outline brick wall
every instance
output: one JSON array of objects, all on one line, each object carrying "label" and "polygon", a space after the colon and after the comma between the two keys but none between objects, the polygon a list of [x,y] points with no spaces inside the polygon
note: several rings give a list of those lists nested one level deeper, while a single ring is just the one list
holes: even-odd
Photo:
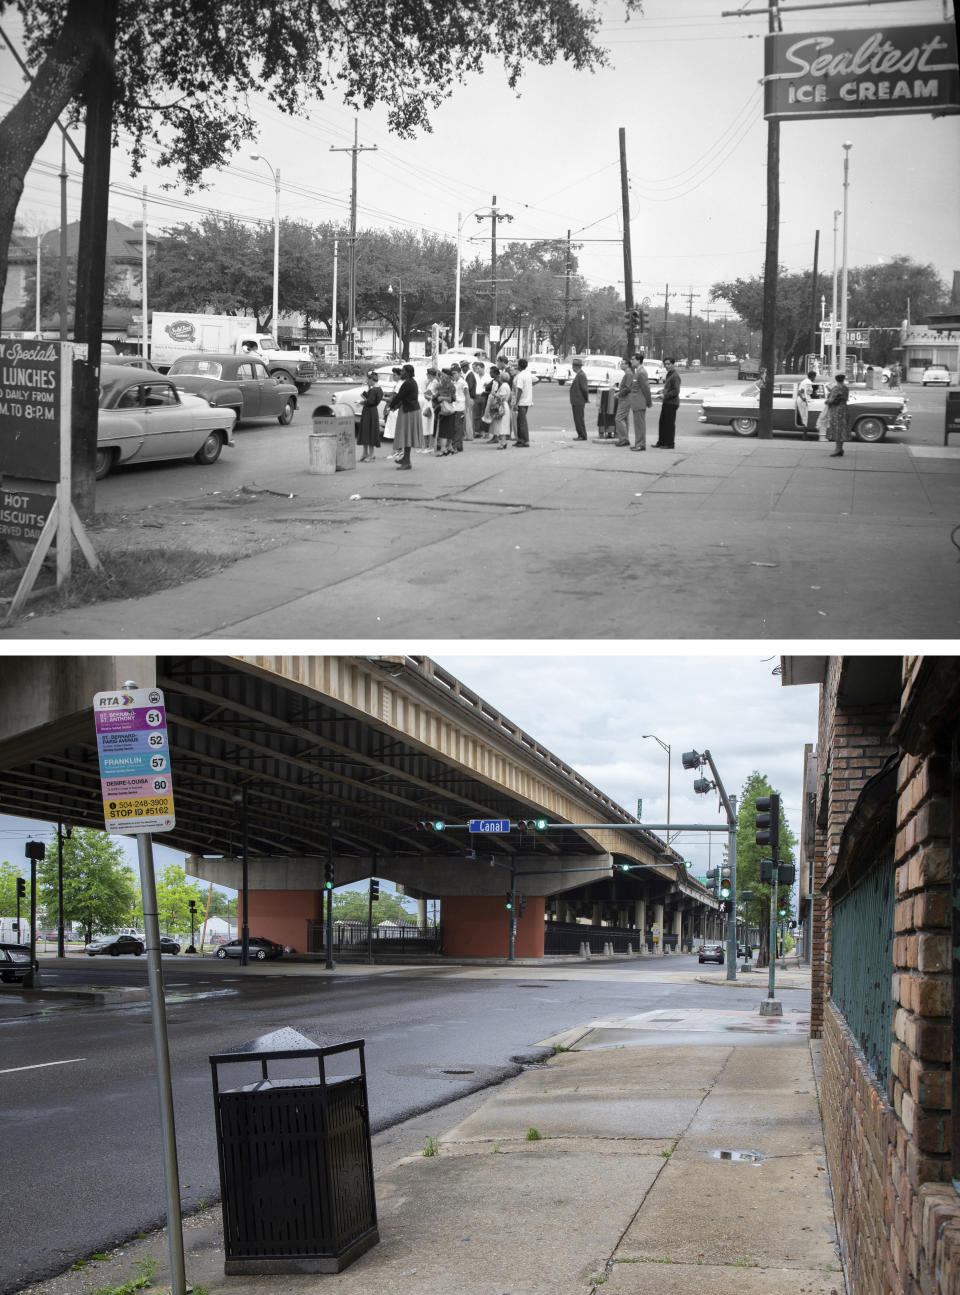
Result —
[{"label": "brick wall", "polygon": [[[950,1181],[950,1051],[952,1038],[950,800],[952,789],[948,749],[930,725],[929,751],[901,752],[896,790],[895,887],[890,1075],[886,1093],[882,1091],[859,1046],[830,997],[830,899],[814,933],[811,1032],[823,1031],[823,1128],[850,1295],[957,1295],[960,1290],[960,1197]],[[879,770],[894,747],[889,736],[900,707],[844,704],[842,659],[832,658],[821,693],[815,885],[837,872],[841,835],[866,781]],[[916,698],[924,658],[905,658],[903,699]]]}]

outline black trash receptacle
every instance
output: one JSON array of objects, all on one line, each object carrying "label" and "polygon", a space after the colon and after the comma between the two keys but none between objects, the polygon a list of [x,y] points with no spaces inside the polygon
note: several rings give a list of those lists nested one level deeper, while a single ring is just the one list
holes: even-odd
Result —
[{"label": "black trash receptacle", "polygon": [[945,417],[944,445],[948,445],[950,435],[960,435],[960,390],[948,390],[946,394]]},{"label": "black trash receptacle", "polygon": [[[226,1274],[333,1273],[341,1271],[378,1241],[363,1040],[318,1044],[287,1027],[211,1057],[222,1203]],[[255,1062],[261,1068],[260,1080],[236,1087],[222,1087],[218,1070],[227,1064]],[[293,1059],[316,1061],[316,1071],[303,1078],[270,1078],[269,1063]],[[346,1077],[327,1077],[327,1059],[348,1054],[353,1073]]]}]

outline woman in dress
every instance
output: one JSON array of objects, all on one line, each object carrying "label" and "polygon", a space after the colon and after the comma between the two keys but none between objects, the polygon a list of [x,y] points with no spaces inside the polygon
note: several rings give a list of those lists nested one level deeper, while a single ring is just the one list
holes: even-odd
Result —
[{"label": "woman in dress", "polygon": [[510,420],[510,383],[501,374],[500,368],[492,365],[490,369],[491,385],[482,420],[490,428],[490,440],[500,449],[507,449]]},{"label": "woman in dress", "polygon": [[398,469],[411,469],[410,454],[412,448],[422,449],[424,442],[418,385],[415,379],[413,366],[405,363],[401,370],[401,384],[389,400],[388,409],[398,410],[394,438],[395,447],[401,454],[396,465]]},{"label": "woman in dress", "polygon": [[843,442],[852,439],[848,423],[848,412],[847,405],[849,394],[845,374],[835,374],[835,384],[830,390],[826,398],[824,411],[825,419],[825,439],[835,443],[835,448],[829,457],[843,456]]},{"label": "woman in dress", "polygon": [[367,372],[367,387],[361,398],[361,415],[357,439],[359,445],[364,449],[359,462],[373,461],[375,457],[375,449],[381,444],[379,408],[384,393],[378,384],[376,371]]},{"label": "woman in dress", "polygon": [[442,368],[436,398],[436,418],[437,440],[435,452],[437,456],[447,456],[453,453],[452,445],[455,433],[455,411],[456,391],[451,368]]}]

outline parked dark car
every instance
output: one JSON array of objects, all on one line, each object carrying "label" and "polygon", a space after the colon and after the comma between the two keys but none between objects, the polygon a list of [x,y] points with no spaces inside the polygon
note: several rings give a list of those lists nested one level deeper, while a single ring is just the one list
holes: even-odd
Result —
[{"label": "parked dark car", "polygon": [[[250,957],[260,961],[272,958],[278,958],[283,955],[284,949],[282,945],[266,938],[250,936],[248,941]],[[225,943],[218,948],[216,955],[220,960],[229,957],[240,957],[242,953],[242,939],[238,938]]]},{"label": "parked dark car", "polygon": [[95,476],[101,480],[117,465],[167,459],[192,458],[201,465],[208,466],[216,462],[224,445],[233,446],[232,434],[235,418],[231,410],[214,408],[201,397],[189,393],[181,394],[172,382],[158,374],[132,365],[116,365],[104,363],[100,371],[100,393]]},{"label": "parked dark car", "polygon": [[165,935],[160,935],[160,948],[161,954],[165,953],[173,955],[179,954],[181,950],[181,946],[179,942],[173,938]]},{"label": "parked dark car", "polygon": [[95,956],[99,954],[108,954],[112,956],[118,956],[122,954],[133,954],[138,956],[144,953],[144,944],[135,936],[118,934],[97,937],[85,946],[85,952],[90,956]]},{"label": "parked dark car", "polygon": [[698,951],[698,960],[700,964],[707,962],[715,962],[721,965],[725,962],[725,950],[722,944],[711,943],[702,945]]},{"label": "parked dark car", "polygon": [[0,980],[6,983],[22,981],[31,969],[30,952],[29,946],[10,944],[0,944]]},{"label": "parked dark car", "polygon": [[216,408],[230,408],[236,413],[238,422],[257,418],[276,417],[282,426],[291,424],[297,405],[297,388],[292,382],[271,375],[262,360],[250,354],[234,354],[227,352],[199,352],[180,356],[169,366],[168,377],[180,389],[201,396]]}]

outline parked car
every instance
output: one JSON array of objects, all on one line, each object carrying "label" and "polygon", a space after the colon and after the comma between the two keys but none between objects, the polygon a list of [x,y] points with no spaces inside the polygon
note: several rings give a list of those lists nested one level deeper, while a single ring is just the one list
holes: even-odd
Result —
[{"label": "parked car", "polygon": [[[259,961],[283,956],[284,949],[282,945],[263,937],[252,937],[248,938],[249,956]],[[216,954],[217,958],[222,959],[229,957],[240,957],[242,953],[242,938],[237,938],[221,945],[218,949]]]},{"label": "parked car", "polygon": [[666,378],[667,370],[662,360],[649,358],[645,358],[643,362],[643,366],[648,376],[648,380],[651,385],[663,383]]},{"label": "parked car", "polygon": [[613,384],[618,383],[622,372],[620,368],[621,357],[608,355],[586,355],[581,357],[582,363],[582,369],[587,379],[588,389],[592,391],[609,388]]},{"label": "parked car", "polygon": [[714,943],[701,945],[698,951],[698,960],[700,964],[707,962],[715,962],[721,965],[725,962],[725,950],[722,944]]},{"label": "parked car", "polygon": [[550,382],[555,379],[557,367],[557,360],[556,355],[544,354],[530,356],[528,362],[528,370],[536,379]]},{"label": "parked car", "polygon": [[179,954],[181,950],[181,946],[179,942],[173,938],[165,935],[160,935],[160,950],[161,954],[167,953],[173,955]]},{"label": "parked car", "polygon": [[937,364],[929,365],[923,372],[922,377],[922,386],[935,385],[944,385],[949,386],[951,382],[950,372],[945,365]]},{"label": "parked car", "polygon": [[103,479],[117,465],[191,457],[205,467],[215,463],[225,445],[232,446],[235,415],[231,409],[216,409],[199,397],[180,392],[168,378],[134,366],[106,364],[101,366],[97,453],[95,471],[97,480]]},{"label": "parked car", "polygon": [[737,377],[738,381],[745,380],[757,380],[760,376],[762,367],[759,359],[746,357],[738,361],[738,368]]},{"label": "parked car", "polygon": [[[868,442],[880,442],[889,431],[907,431],[911,422],[905,398],[896,394],[853,389],[850,393],[848,408],[849,423],[857,440]],[[729,426],[738,435],[748,438],[757,434],[759,423],[759,404],[760,382],[744,387],[721,387],[704,391],[699,419],[701,423]],[[795,401],[799,378],[794,374],[775,376],[773,394],[773,430],[799,432],[795,420]],[[823,409],[826,392],[824,384],[815,383],[809,404],[806,430],[816,432],[817,418]]]},{"label": "parked car", "polygon": [[132,954],[139,957],[144,951],[144,944],[136,936],[115,934],[97,937],[85,946],[85,952],[91,957],[101,954],[107,954],[111,956],[118,956],[122,954]]},{"label": "parked car", "polygon": [[573,371],[569,358],[565,359],[557,359],[555,363],[554,380],[561,386],[565,385],[568,381],[572,381]]},{"label": "parked car", "polygon": [[4,943],[0,945],[0,980],[9,983],[23,980],[31,968],[30,951],[29,946]]},{"label": "parked car", "polygon": [[140,355],[134,354],[110,355],[108,362],[113,365],[124,365],[131,366],[147,370],[153,372],[159,372],[155,365],[149,360]]},{"label": "parked car", "polygon": [[201,352],[180,356],[171,363],[167,375],[179,389],[201,396],[214,407],[231,409],[237,414],[237,423],[256,418],[276,417],[282,426],[290,425],[297,407],[297,388],[294,383],[271,375],[265,363],[256,356],[226,352]]}]

